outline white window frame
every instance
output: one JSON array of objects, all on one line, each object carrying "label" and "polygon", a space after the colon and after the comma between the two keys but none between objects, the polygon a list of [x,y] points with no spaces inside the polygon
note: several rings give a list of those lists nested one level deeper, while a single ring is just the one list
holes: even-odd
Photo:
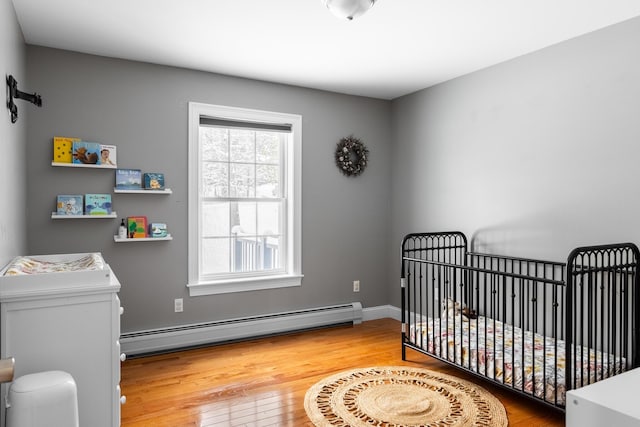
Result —
[{"label": "white window frame", "polygon": [[[301,224],[302,117],[299,115],[233,107],[190,102],[188,110],[188,138],[189,142],[188,155],[188,287],[190,296],[196,296],[260,290],[287,287],[301,286],[302,281],[301,248],[302,237]],[[291,124],[292,136],[286,149],[285,180],[284,185],[287,201],[286,205],[288,224],[286,224],[287,256],[285,271],[270,275],[261,270],[254,275],[238,277],[227,277],[216,280],[202,280],[200,274],[200,242],[201,230],[200,215],[201,197],[200,184],[201,162],[199,156],[199,128],[201,115],[223,119],[262,123]]]}]

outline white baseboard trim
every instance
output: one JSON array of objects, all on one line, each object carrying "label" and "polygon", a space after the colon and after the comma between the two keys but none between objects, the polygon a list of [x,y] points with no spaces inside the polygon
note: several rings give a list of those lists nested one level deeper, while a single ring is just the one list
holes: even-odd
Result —
[{"label": "white baseboard trim", "polygon": [[374,320],[384,318],[391,318],[400,321],[401,319],[401,312],[400,308],[390,305],[385,305],[383,306],[378,306],[366,308],[363,308],[363,316],[362,320],[365,321]]},{"label": "white baseboard trim", "polygon": [[[363,312],[362,305],[358,302],[346,304],[271,314],[245,318],[231,319],[206,323],[186,325],[175,327],[134,332],[122,334],[120,338],[121,350],[128,355],[134,355],[170,351],[184,348],[277,334],[346,323],[360,324],[363,319]],[[378,309],[372,312],[378,314]]]},{"label": "white baseboard trim", "polygon": [[401,309],[391,305],[363,308],[359,302],[348,304],[317,308],[245,318],[235,319],[199,324],[185,325],[177,327],[141,331],[122,334],[120,340],[122,351],[128,355],[136,355],[170,351],[185,348],[230,341],[284,333],[293,331],[347,323],[359,324],[363,321],[390,318],[401,321]]}]

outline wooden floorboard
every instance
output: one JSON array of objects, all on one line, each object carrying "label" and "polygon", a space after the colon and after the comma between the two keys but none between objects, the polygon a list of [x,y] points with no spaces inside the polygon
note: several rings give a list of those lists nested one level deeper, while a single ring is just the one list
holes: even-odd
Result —
[{"label": "wooden floorboard", "polygon": [[122,427],[155,426],[177,427],[189,426],[311,426],[304,409],[304,397],[308,388],[324,377],[343,370],[374,366],[415,366],[439,371],[473,381],[493,393],[505,405],[510,426],[564,426],[564,414],[486,382],[427,356],[411,351],[407,351],[407,362],[401,359],[400,322],[390,319],[380,319],[353,326],[343,326],[182,351],[126,360],[122,365],[121,388],[128,401],[122,408]]}]

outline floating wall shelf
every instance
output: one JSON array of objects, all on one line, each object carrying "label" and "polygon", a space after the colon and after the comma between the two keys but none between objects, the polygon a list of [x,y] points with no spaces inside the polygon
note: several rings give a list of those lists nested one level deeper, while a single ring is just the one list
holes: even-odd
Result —
[{"label": "floating wall shelf", "polygon": [[117,218],[117,212],[112,212],[111,214],[103,215],[59,215],[53,211],[50,218],[55,219],[96,219]]},{"label": "floating wall shelf", "polygon": [[172,240],[172,236],[170,234],[165,237],[161,237],[137,238],[122,238],[116,235],[114,235],[114,241],[117,243],[141,242],[160,241],[165,241]]},{"label": "floating wall shelf", "polygon": [[51,165],[56,167],[60,167],[83,168],[106,169],[116,169],[117,167],[118,166],[110,165],[100,165],[92,164],[72,163],[68,163],[52,162]]},{"label": "floating wall shelf", "polygon": [[133,194],[156,194],[165,195],[172,194],[172,190],[169,188],[167,188],[163,190],[153,190],[137,189],[133,190],[127,189],[122,189],[114,188],[114,193]]}]

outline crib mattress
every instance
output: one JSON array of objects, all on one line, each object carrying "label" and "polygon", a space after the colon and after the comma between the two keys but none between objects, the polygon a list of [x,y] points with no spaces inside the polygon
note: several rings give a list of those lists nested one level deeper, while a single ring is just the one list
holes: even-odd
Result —
[{"label": "crib mattress", "polygon": [[[515,327],[490,318],[480,316],[475,320],[461,321],[461,317],[451,318],[428,318],[421,322],[413,323],[410,329],[409,338],[412,343],[427,352],[466,368],[518,390],[535,396],[553,404],[564,406],[566,389],[565,382],[566,355],[565,342]],[[579,385],[581,379],[587,384],[617,374],[625,370],[626,362],[623,357],[618,357],[582,347],[578,347],[571,353],[575,359],[575,376]]]}]

